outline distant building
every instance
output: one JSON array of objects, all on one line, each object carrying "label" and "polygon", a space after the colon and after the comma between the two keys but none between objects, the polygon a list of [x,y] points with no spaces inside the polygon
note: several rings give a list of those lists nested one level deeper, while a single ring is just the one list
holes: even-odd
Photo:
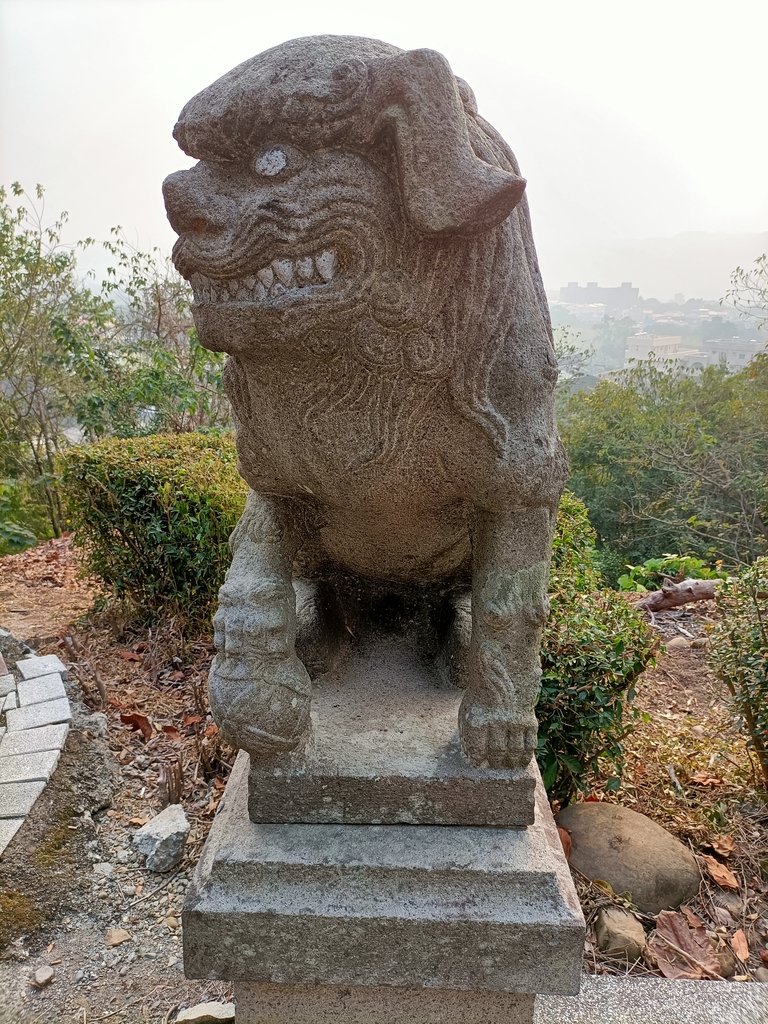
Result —
[{"label": "distant building", "polygon": [[567,286],[560,288],[560,301],[570,305],[591,305],[598,304],[612,310],[622,310],[629,309],[637,305],[639,298],[639,288],[632,286],[631,282],[624,282],[618,287],[599,286],[596,282],[588,282],[585,286],[581,286],[576,282],[569,282]]},{"label": "distant building", "polygon": [[768,351],[768,344],[762,341],[737,338],[702,340],[692,344],[681,336],[658,335],[642,331],[627,337],[625,353],[625,366],[631,361],[645,360],[651,357],[663,360],[674,360],[691,369],[700,370],[707,366],[723,365],[733,372],[742,369],[759,353]]}]

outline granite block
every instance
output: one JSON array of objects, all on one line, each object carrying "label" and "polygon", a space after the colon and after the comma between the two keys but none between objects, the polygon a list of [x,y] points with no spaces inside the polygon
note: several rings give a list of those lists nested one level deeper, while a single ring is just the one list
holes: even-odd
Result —
[{"label": "granite block", "polygon": [[9,756],[0,756],[0,783],[13,782],[40,781],[47,781],[55,769],[60,755],[60,751],[53,750],[33,753]]},{"label": "granite block", "polygon": [[20,828],[24,821],[22,816],[17,818],[0,819],[0,857],[2,855],[9,844]]},{"label": "granite block", "polygon": [[26,816],[45,787],[45,783],[41,781],[32,782],[6,783],[0,784],[0,819],[17,818],[22,818]]},{"label": "granite block", "polygon": [[49,675],[37,677],[20,681],[17,688],[18,704],[22,707],[42,703],[66,697],[66,691],[60,673],[54,673]]},{"label": "granite block", "polygon": [[46,725],[67,722],[71,721],[72,713],[68,699],[64,698],[39,704],[35,704],[7,712],[6,718],[8,731],[13,732],[30,729]]},{"label": "granite block", "polygon": [[16,680],[12,674],[6,674],[1,676],[0,677],[0,698],[4,697],[16,689]]},{"label": "granite block", "polygon": [[66,723],[26,729],[18,732],[10,732],[0,738],[0,757],[30,754],[40,751],[60,750],[63,746],[68,732],[68,727]]},{"label": "granite block", "polygon": [[19,660],[15,666],[24,679],[29,679],[55,673],[66,675],[66,667],[56,655],[43,655],[30,657]]}]

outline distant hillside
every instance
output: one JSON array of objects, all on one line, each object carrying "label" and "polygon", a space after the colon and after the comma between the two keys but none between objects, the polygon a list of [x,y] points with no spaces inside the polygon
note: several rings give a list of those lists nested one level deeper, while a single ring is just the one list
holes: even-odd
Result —
[{"label": "distant hillside", "polygon": [[667,238],[616,241],[541,253],[545,285],[549,291],[554,291],[570,281],[595,281],[604,285],[617,285],[624,281],[630,281],[639,288],[642,296],[668,301],[678,292],[689,298],[720,299],[727,290],[731,272],[736,266],[749,264],[760,254],[768,251],[768,231],[762,233],[728,234],[701,232],[690,232]]}]

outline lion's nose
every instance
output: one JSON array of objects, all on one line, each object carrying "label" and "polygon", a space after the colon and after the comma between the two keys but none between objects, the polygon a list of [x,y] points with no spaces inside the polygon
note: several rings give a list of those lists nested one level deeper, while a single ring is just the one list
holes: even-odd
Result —
[{"label": "lion's nose", "polygon": [[221,233],[236,215],[235,203],[227,197],[212,193],[208,184],[202,177],[192,170],[175,172],[166,178],[162,187],[167,216],[174,230],[180,235],[210,236]]}]

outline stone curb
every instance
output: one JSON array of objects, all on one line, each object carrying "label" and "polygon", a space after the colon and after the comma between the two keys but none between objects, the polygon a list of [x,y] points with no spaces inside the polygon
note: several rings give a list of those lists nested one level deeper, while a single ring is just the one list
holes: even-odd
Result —
[{"label": "stone curb", "polygon": [[0,676],[0,858],[20,828],[54,772],[67,737],[72,711],[63,683],[67,669],[56,655],[37,656],[31,655],[20,659],[15,666],[15,672],[5,670]]}]

